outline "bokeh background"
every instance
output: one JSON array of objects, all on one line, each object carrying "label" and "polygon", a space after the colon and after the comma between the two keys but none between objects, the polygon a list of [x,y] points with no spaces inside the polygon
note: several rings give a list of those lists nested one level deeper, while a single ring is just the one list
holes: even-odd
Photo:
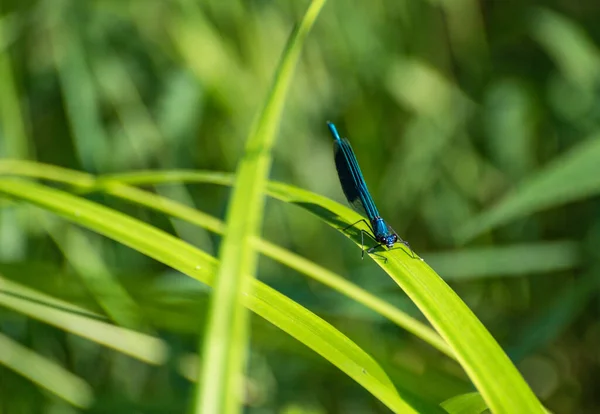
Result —
[{"label": "bokeh background", "polygon": [[[331,119],[351,141],[380,212],[404,239],[456,290],[506,350],[544,404],[556,413],[596,413],[600,411],[600,333],[598,291],[600,227],[600,152],[597,145],[600,129],[600,3],[591,0],[569,1],[383,0],[366,2],[330,0],[309,37],[294,78],[281,125],[271,177],[344,202],[332,158],[332,143],[324,122]],[[192,169],[234,171],[251,124],[264,99],[286,39],[308,5],[306,1],[5,0],[0,3],[0,157],[7,159],[29,159],[98,174],[145,169]],[[177,357],[196,350],[196,335],[202,335],[208,289],[139,254],[24,205],[3,203],[0,212],[0,272],[3,277],[92,309],[98,309],[85,281],[90,272],[106,272],[118,278]],[[0,332],[44,357],[57,362],[93,385],[98,398],[89,413],[184,413],[191,397],[191,384],[180,374],[175,356],[164,366],[152,367],[0,307]],[[325,318],[375,357],[404,392],[436,403],[472,388],[458,365],[381,317],[337,293],[266,258],[261,258],[258,278]],[[381,404],[333,366],[258,317],[253,317],[247,404],[248,413],[349,413],[388,412]],[[372,260],[361,261],[358,249],[343,236],[299,208],[268,199],[263,236],[329,268],[419,318],[420,314]],[[0,408],[4,413],[77,412],[74,408],[0,365]],[[95,196],[95,200],[147,221],[215,254],[221,239],[203,230],[112,199]],[[223,218],[230,189],[205,185],[172,185],[155,191]],[[490,225],[475,234],[481,216],[512,197],[520,200],[516,207],[498,210]]]}]

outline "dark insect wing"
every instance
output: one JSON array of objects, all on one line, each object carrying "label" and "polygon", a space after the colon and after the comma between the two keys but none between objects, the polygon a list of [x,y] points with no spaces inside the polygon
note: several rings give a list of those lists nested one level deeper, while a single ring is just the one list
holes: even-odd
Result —
[{"label": "dark insect wing", "polygon": [[350,165],[347,160],[344,152],[341,146],[341,141],[336,140],[334,143],[334,158],[339,179],[344,193],[349,204],[358,212],[367,217],[369,217],[363,206],[359,193],[357,183]]},{"label": "dark insect wing", "polygon": [[342,187],[348,201],[357,211],[363,213],[371,220],[380,215],[368,190],[355,155],[349,143],[346,139],[334,141],[334,155],[336,166]]}]

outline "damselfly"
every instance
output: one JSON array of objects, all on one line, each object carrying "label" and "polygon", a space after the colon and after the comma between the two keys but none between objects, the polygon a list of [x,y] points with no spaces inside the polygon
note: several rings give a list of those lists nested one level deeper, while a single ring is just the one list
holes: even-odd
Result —
[{"label": "damselfly", "polygon": [[398,242],[402,243],[408,247],[414,258],[414,254],[408,243],[400,238],[396,232],[388,225],[380,215],[366,185],[364,178],[353,150],[349,142],[346,138],[342,139],[333,123],[329,122],[327,124],[334,139],[334,157],[337,171],[342,188],[348,202],[355,210],[368,218],[369,222],[364,219],[362,219],[344,229],[344,231],[363,221],[373,233],[371,234],[361,229],[362,258],[364,258],[365,247],[364,242],[364,233],[375,240],[377,244],[368,249],[366,253],[372,253],[378,246],[385,246],[390,249]]}]

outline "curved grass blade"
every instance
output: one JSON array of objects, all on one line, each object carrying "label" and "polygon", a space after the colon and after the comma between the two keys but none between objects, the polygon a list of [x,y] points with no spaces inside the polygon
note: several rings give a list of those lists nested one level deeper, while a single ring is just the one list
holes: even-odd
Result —
[{"label": "curved grass blade", "polygon": [[0,161],[0,175],[6,175],[26,177],[42,179],[67,184],[74,187],[83,189],[88,188],[93,188],[96,184],[96,180],[93,175],[52,165],[30,161],[5,159]]},{"label": "curved grass blade", "polygon": [[[375,260],[398,285],[408,295],[438,332],[452,348],[459,362],[479,391],[492,411],[501,412],[515,412],[544,413],[543,407],[505,353],[486,329],[460,298],[424,261],[411,258],[411,252],[403,246],[398,248],[378,253],[387,258],[387,262]],[[357,214],[333,201],[306,191],[280,183],[272,183],[269,187],[270,195],[303,207],[317,215],[336,228],[352,223],[360,218]],[[356,244],[360,245],[359,234],[351,236]]]},{"label": "curved grass blade", "polygon": [[[492,411],[542,413],[543,408],[518,371],[494,339],[472,312],[456,294],[424,261],[410,258],[410,251],[402,246],[393,250],[377,252],[387,258],[387,264],[380,260],[375,260],[405,292],[419,308],[438,332],[452,348],[458,360],[485,400]],[[281,183],[271,182],[267,189],[270,196],[299,206],[318,216],[332,226],[340,230],[362,217],[347,207],[319,195]],[[151,178],[158,178],[162,183],[169,180],[193,182],[208,182],[225,185],[231,182],[231,176],[222,173],[200,172],[172,172],[158,177],[143,173],[138,175],[128,174],[119,178],[129,183],[157,184]],[[357,245],[361,245],[359,232],[352,234],[347,234]]]},{"label": "curved grass blade", "polygon": [[[294,253],[256,237],[255,244],[257,249],[262,253],[326,285],[331,287],[380,314],[403,328],[419,337],[453,359],[454,354],[443,340],[430,328],[392,305],[332,272]],[[117,181],[105,181],[99,189],[106,193],[162,212],[208,229],[219,234],[223,233],[223,223],[218,219],[173,201],[136,188],[125,185]]]},{"label": "curved grass blade", "polygon": [[3,278],[0,278],[0,305],[27,316],[115,350],[149,364],[159,365],[164,363],[169,353],[166,344],[160,339],[128,329],[115,326],[98,319],[100,317],[87,310],[57,299]]},{"label": "curved grass blade", "polygon": [[[582,92],[592,94],[600,79],[598,72],[600,68],[600,53],[594,41],[577,22],[572,20],[565,16],[542,7],[532,9],[531,30],[534,39],[544,48],[546,52],[553,60],[563,75],[579,88]],[[591,106],[594,100],[589,100]]]},{"label": "curved grass blade", "polygon": [[594,196],[600,193],[600,165],[598,161],[600,157],[600,133],[590,137],[563,156],[558,157],[547,166],[525,181],[496,205],[469,222],[458,232],[457,237],[460,241],[466,241],[484,232],[501,225],[542,210],[554,207],[585,198]]},{"label": "curved grass blade", "polygon": [[[386,265],[377,261],[399,284],[406,280],[405,285],[401,285],[432,323],[452,346],[459,360],[492,409],[495,407],[517,409],[518,404],[529,407],[536,413],[536,407],[541,407],[520,375],[494,340],[466,306],[432,270],[422,262],[401,256],[399,261],[390,259]],[[295,204],[308,210],[319,216],[336,228],[344,228],[347,224],[357,220],[357,214],[348,208],[318,195],[280,183],[270,183],[269,192],[271,196]],[[224,185],[231,185],[232,175],[223,173],[180,171],[158,173],[152,172],[131,173],[110,177],[134,184],[155,184],[173,181],[182,182],[207,182]],[[381,253],[389,257],[403,254],[401,249]],[[353,235],[354,242],[360,245],[359,235]],[[407,269],[401,260],[413,266]]]},{"label": "curved grass blade", "polygon": [[[14,175],[18,175],[45,179],[64,183],[79,187],[81,191],[99,191],[162,212],[208,229],[213,232],[222,234],[224,226],[221,221],[207,214],[163,197],[123,184],[120,179],[140,184],[151,182],[160,182],[167,178],[169,182],[177,181],[177,175],[172,172],[166,172],[166,178],[159,172],[141,172],[130,174],[115,175],[113,179],[104,177],[95,184],[93,176],[83,173],[49,165],[25,161],[6,161],[0,161],[0,174],[5,174],[10,171]],[[256,237],[255,242],[257,250],[269,257],[334,289],[378,313],[409,332],[420,338],[451,358],[455,358],[453,352],[434,330],[387,302],[332,272],[294,253]],[[219,184],[225,185],[232,182],[231,175],[221,175],[217,173],[216,177]],[[190,179],[194,178],[186,175]]]},{"label": "curved grass blade", "polygon": [[73,405],[80,408],[86,408],[90,406],[94,398],[92,389],[90,385],[82,379],[67,371],[56,363],[25,347],[8,337],[0,333],[0,364],[29,379],[43,388],[49,391]]},{"label": "curved grass blade", "polygon": [[259,233],[264,207],[264,195],[272,158],[271,151],[274,144],[286,96],[303,43],[326,0],[312,0],[301,22],[291,34],[274,77],[272,86],[262,110],[254,124],[247,140],[245,154],[237,168],[235,183],[227,213],[226,228],[220,250],[217,280],[211,303],[206,336],[202,354],[204,363],[200,375],[200,385],[195,403],[196,412],[204,414],[236,413],[240,411],[240,389],[238,379],[245,366],[245,351],[247,339],[247,312],[240,302],[240,293],[250,286],[246,278],[253,277],[256,270],[258,256],[250,240]]},{"label": "curved grass blade", "polygon": [[[33,203],[58,214],[73,222],[111,238],[202,282],[211,285],[216,271],[216,260],[203,252],[168,234],[131,217],[95,203],[67,193],[30,182],[7,179],[0,179],[0,193]],[[416,412],[398,394],[386,374],[373,359],[349,339],[329,324],[303,307],[255,279],[251,279],[252,286],[246,291],[242,291],[242,301],[244,305],[271,323],[280,328],[321,355],[343,371],[395,412]]]},{"label": "curved grass blade", "polygon": [[480,414],[487,410],[487,406],[481,396],[478,392],[471,392],[473,393],[462,394],[451,398],[441,403],[441,407],[451,414]]}]

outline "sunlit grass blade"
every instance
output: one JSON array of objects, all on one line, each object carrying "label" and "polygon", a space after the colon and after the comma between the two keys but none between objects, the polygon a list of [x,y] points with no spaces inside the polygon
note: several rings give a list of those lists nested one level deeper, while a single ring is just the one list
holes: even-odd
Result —
[{"label": "sunlit grass blade", "polygon": [[[458,360],[482,395],[491,410],[501,412],[517,412],[524,411],[532,413],[543,412],[543,408],[518,371],[491,335],[460,298],[424,261],[412,258],[410,252],[403,247],[377,253],[387,258],[387,263],[380,259],[375,261],[386,271],[419,308],[438,332],[452,348]],[[336,228],[355,222],[360,217],[346,207],[318,195],[280,183],[273,183],[269,187],[269,193],[273,196],[300,206],[317,215]],[[358,246],[361,242],[359,233],[351,236]]]},{"label": "sunlit grass blade", "polygon": [[4,159],[0,161],[0,175],[9,175],[36,178],[64,183],[74,187],[88,188],[94,186],[96,182],[95,177],[89,174],[52,165],[28,161]]},{"label": "sunlit grass blade", "polygon": [[[401,247],[393,250],[377,252],[389,260],[385,263],[380,259],[374,259],[407,294],[419,308],[438,332],[452,348],[458,360],[480,392],[490,408],[499,412],[519,412],[524,410],[532,413],[543,412],[543,408],[520,374],[494,339],[472,312],[456,294],[425,262],[410,257],[410,252]],[[358,214],[336,202],[310,192],[281,183],[272,182],[268,187],[268,192],[271,196],[306,209],[319,217],[335,228],[341,229],[361,218]],[[221,173],[199,172],[174,172],[156,177],[159,181],[166,182],[170,179],[177,181],[198,182],[208,182],[219,184],[231,183],[231,176]],[[156,183],[147,172],[139,175],[130,174],[122,178],[131,183]],[[360,233],[349,235],[357,245],[361,246]]]},{"label": "sunlit grass blade", "polygon": [[[7,160],[0,162],[0,173],[42,178],[71,185],[83,191],[100,191],[167,214],[208,229],[213,232],[222,234],[224,227],[221,221],[207,214],[163,197],[123,184],[120,180],[141,184],[150,182],[177,181],[177,177],[192,179],[201,173],[190,173],[180,172],[181,176],[176,172],[146,172],[128,173],[101,178],[95,185],[93,176],[79,172],[45,164]],[[294,253],[259,238],[255,238],[256,247],[262,253],[334,289],[385,317],[428,343],[453,359],[454,354],[438,334],[429,327],[387,302],[332,272]],[[217,174],[205,176],[208,180],[212,179],[221,184],[232,183],[232,175]]]},{"label": "sunlit grass blade", "polygon": [[90,406],[94,398],[92,389],[90,385],[80,378],[71,373],[55,362],[25,347],[0,332],[0,364],[29,379],[35,383],[73,405],[80,408],[86,408]]},{"label": "sunlit grass blade", "polygon": [[488,407],[480,394],[476,392],[459,395],[445,401],[440,405],[450,414],[480,414],[486,411]]},{"label": "sunlit grass blade", "polygon": [[[58,190],[48,188],[41,185],[19,180],[4,179],[0,181],[0,193],[31,202],[39,206],[54,212],[71,221],[115,240],[132,248],[206,284],[212,284],[216,268],[216,260],[199,250],[176,238],[133,218],[105,207]],[[393,385],[385,373],[373,359],[349,339],[329,324],[303,307],[258,281],[251,278],[252,286],[246,291],[242,292],[242,303],[256,313],[309,347],[339,368],[394,411],[401,412],[415,412],[398,394]],[[85,326],[94,326],[87,320]]]},{"label": "sunlit grass blade", "polygon": [[302,20],[290,36],[282,56],[265,103],[252,128],[246,143],[245,154],[239,164],[227,213],[226,227],[220,250],[218,271],[206,330],[207,334],[202,348],[203,364],[195,404],[196,412],[204,414],[236,413],[240,411],[241,392],[238,379],[244,371],[247,340],[247,312],[240,302],[240,294],[250,286],[247,277],[254,277],[258,255],[251,241],[259,233],[264,207],[264,195],[272,158],[271,152],[273,148],[287,93],[302,46],[323,5],[326,0],[312,0]]},{"label": "sunlit grass blade", "polygon": [[[390,304],[330,271],[296,254],[259,238],[255,241],[257,249],[262,253],[322,283],[331,287],[380,314],[403,328],[419,337],[450,357],[455,357],[445,342],[430,328]],[[94,188],[103,192],[151,208],[200,226],[205,227],[214,232],[223,233],[223,223],[215,218],[206,214],[162,197],[123,184],[117,181],[104,180],[102,184]]]},{"label": "sunlit grass blade", "polygon": [[598,160],[600,159],[600,136],[596,134],[589,137],[583,142],[564,155],[559,157],[521,184],[497,204],[473,219],[464,226],[457,234],[458,240],[465,241],[493,228],[539,211],[597,195],[600,191],[600,172]]},{"label": "sunlit grass blade", "polygon": [[112,325],[96,318],[92,312],[5,279],[0,279],[0,305],[30,317],[105,346],[150,364],[160,365],[166,360],[168,350],[166,344],[161,340],[148,335]]},{"label": "sunlit grass blade", "polygon": [[[532,412],[541,407],[510,361],[480,323],[462,302],[432,270],[422,262],[414,259],[408,260],[401,249],[382,253],[390,259],[387,264],[379,263],[404,289],[453,348],[459,360],[490,406],[513,409],[519,404],[530,407]],[[293,203],[318,215],[337,229],[357,220],[357,214],[346,207],[318,195],[280,183],[271,183],[268,188],[270,195],[287,202]],[[171,181],[186,182],[208,182],[225,185],[232,183],[232,175],[208,172],[173,171],[165,173],[131,173],[119,177],[124,181],[137,184],[154,184]],[[360,245],[360,237],[353,234],[354,241]]]}]

